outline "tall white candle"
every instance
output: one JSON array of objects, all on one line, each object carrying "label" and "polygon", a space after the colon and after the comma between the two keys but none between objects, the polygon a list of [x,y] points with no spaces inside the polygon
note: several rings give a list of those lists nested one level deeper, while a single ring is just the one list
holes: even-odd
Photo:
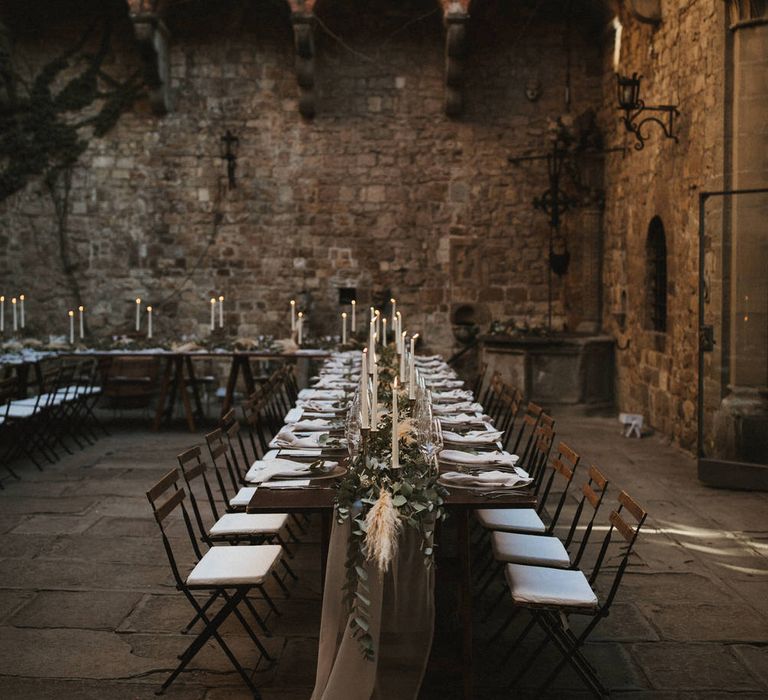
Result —
[{"label": "tall white candle", "polygon": [[370,319],[371,321],[375,320],[375,309],[372,305],[372,307],[370,307]]},{"label": "tall white candle", "polygon": [[390,298],[391,308],[391,326],[394,332],[395,329],[397,313],[396,312],[396,305],[397,303],[395,298]]},{"label": "tall white candle", "polygon": [[361,422],[361,428],[370,428],[370,414],[368,388],[368,352],[365,348],[362,352],[361,377],[360,382],[360,400]]},{"label": "tall white candle", "polygon": [[219,302],[219,328],[223,329],[224,325],[223,320],[223,312],[224,296],[220,295],[218,300]]},{"label": "tall white candle", "polygon": [[213,331],[215,330],[215,318],[216,298],[211,296],[210,303],[210,330]]},{"label": "tall white candle", "polygon": [[17,312],[17,300],[14,296],[11,301],[12,305],[13,313],[13,330],[15,333],[18,329]]},{"label": "tall white candle", "polygon": [[369,374],[372,374],[373,370],[373,364],[375,361],[375,322],[372,318],[369,325],[369,349],[368,347],[369,355]]},{"label": "tall white candle", "polygon": [[347,345],[347,316],[346,312],[342,312],[341,316],[342,318],[342,345]]},{"label": "tall white candle", "polygon": [[411,337],[410,348],[410,354],[409,359],[410,363],[409,372],[409,399],[413,400],[416,396],[415,362],[415,342],[419,334],[416,334]]},{"label": "tall white candle", "polygon": [[356,332],[356,301],[352,299],[351,304],[351,330],[353,334]]},{"label": "tall white candle", "polygon": [[406,377],[406,361],[405,344],[406,332],[402,332],[400,339],[400,343],[402,351],[400,355],[400,382],[405,385]]},{"label": "tall white candle", "polygon": [[290,301],[291,317],[291,330],[292,332],[296,330],[296,303],[295,299]]},{"label": "tall white candle", "polygon": [[401,355],[404,352],[403,341],[404,334],[402,330],[402,317],[400,312],[397,312],[396,318],[397,322],[397,335],[398,351]]},{"label": "tall white candle", "polygon": [[82,340],[84,337],[84,306],[80,305],[78,308],[79,314],[79,338]]},{"label": "tall white candle", "polygon": [[4,332],[5,318],[4,319],[5,313],[4,309],[5,299],[4,295],[0,295],[0,333]]},{"label": "tall white candle", "polygon": [[74,310],[68,310],[69,322],[69,326],[70,344],[74,344]]},{"label": "tall white candle", "polygon": [[135,325],[135,329],[137,333],[140,329],[141,309],[141,298],[136,298],[135,302],[136,304]]},{"label": "tall white candle", "polygon": [[379,339],[381,336],[381,312],[377,309],[375,313],[375,323],[376,321],[375,328],[376,335]]},{"label": "tall white candle", "polygon": [[21,294],[19,297],[20,303],[20,325],[21,329],[25,329],[25,295]]},{"label": "tall white candle", "polygon": [[372,432],[377,432],[378,428],[377,426],[378,410],[378,368],[376,360],[374,355],[371,362],[372,366],[371,381],[372,385],[371,404],[371,428]]},{"label": "tall white candle", "polygon": [[382,336],[381,340],[382,342],[382,347],[386,347],[387,343],[387,320],[386,318],[382,318]]},{"label": "tall white candle", "polygon": [[148,339],[152,339],[153,335],[152,313],[153,307],[150,305],[147,306],[148,322],[148,330],[147,335]]},{"label": "tall white candle", "polygon": [[399,457],[398,414],[398,379],[396,376],[392,386],[392,468],[394,469],[399,468]]},{"label": "tall white candle", "polygon": [[298,312],[296,323],[297,333],[297,341],[299,346],[301,346],[303,341],[303,312]]}]

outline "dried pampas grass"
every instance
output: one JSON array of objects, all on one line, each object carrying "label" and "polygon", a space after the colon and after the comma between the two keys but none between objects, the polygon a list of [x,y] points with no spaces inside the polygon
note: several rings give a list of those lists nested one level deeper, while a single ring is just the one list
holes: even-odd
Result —
[{"label": "dried pampas grass", "polygon": [[376,502],[367,514],[365,519],[366,529],[365,549],[367,558],[375,562],[382,573],[387,571],[391,562],[397,553],[399,535],[402,528],[397,509],[393,505],[391,494],[387,490],[382,489]]}]

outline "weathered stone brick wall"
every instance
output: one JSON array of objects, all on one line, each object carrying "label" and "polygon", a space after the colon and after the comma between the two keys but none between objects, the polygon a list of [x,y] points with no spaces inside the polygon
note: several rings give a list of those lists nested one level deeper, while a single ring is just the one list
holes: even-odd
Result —
[{"label": "weathered stone brick wall", "polygon": [[[725,3],[706,0],[668,0],[662,3],[663,22],[656,27],[640,23],[627,12],[622,15],[621,73],[637,72],[643,76],[641,97],[649,104],[678,104],[681,115],[676,128],[680,143],[664,139],[660,129],[652,125],[644,150],[608,156],[605,169],[606,205],[604,216],[604,323],[630,347],[617,353],[619,405],[622,410],[644,414],[651,425],[688,449],[694,448],[696,436],[698,293],[698,191],[722,187],[724,116],[723,96],[726,59]],[[667,248],[668,302],[667,333],[650,331],[648,321],[646,239],[652,217],[659,216],[664,224]],[[601,116],[606,134],[615,134],[614,144],[621,143],[613,68],[609,63],[611,51],[606,46],[605,109]],[[626,294],[626,332],[622,334],[613,313],[622,311],[622,293]]]},{"label": "weathered stone brick wall", "polygon": [[[169,15],[174,110],[165,117],[152,116],[146,104],[137,104],[106,138],[94,140],[74,173],[70,197],[69,234],[92,330],[103,335],[130,324],[136,295],[156,305],[156,328],[175,333],[206,333],[209,295],[222,292],[227,300],[229,330],[234,334],[285,333],[289,299],[305,290],[311,294],[311,324],[320,333],[338,332],[338,287],[356,287],[362,305],[396,296],[412,328],[422,330],[430,346],[447,351],[453,343],[449,315],[457,304],[476,304],[480,320],[515,318],[544,325],[547,305],[546,266],[548,231],[546,217],[530,204],[547,187],[544,165],[514,168],[507,163],[508,155],[545,150],[547,122],[564,111],[565,42],[561,15],[544,11],[526,25],[526,7],[481,3],[471,18],[465,116],[455,121],[443,115],[443,27],[436,2],[421,0],[408,3],[369,2],[364,13],[352,2],[322,3],[317,15],[347,46],[318,29],[317,117],[309,123],[299,116],[292,36],[287,12],[280,3],[182,3]],[[73,299],[62,275],[52,207],[37,183],[0,205],[3,289],[26,289],[32,319],[46,319],[46,330],[63,332]],[[599,48],[585,30],[572,36],[572,110],[575,114],[598,103],[601,79]],[[67,46],[79,27],[33,21],[16,27],[16,52],[24,66]],[[127,16],[115,23],[117,41],[110,70],[125,72],[140,66]],[[228,127],[240,137],[236,190],[227,192],[218,141]],[[562,284],[555,278],[555,327],[565,324]],[[538,103],[526,100],[524,86],[535,78],[545,87]]]}]

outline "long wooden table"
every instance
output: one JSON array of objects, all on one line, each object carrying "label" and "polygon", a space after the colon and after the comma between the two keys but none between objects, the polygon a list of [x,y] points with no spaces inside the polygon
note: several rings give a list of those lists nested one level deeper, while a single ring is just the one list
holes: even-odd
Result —
[{"label": "long wooden table", "polygon": [[[478,508],[534,508],[537,502],[531,488],[527,487],[505,494],[501,497],[488,498],[469,491],[457,489],[449,492],[445,505],[450,514],[456,521],[457,526],[459,558],[461,575],[460,584],[461,619],[462,623],[462,675],[463,697],[469,699],[473,697],[473,660],[471,560],[469,522],[470,512]],[[327,480],[315,481],[310,480],[310,487],[291,489],[278,489],[260,488],[255,491],[247,508],[247,513],[272,513],[276,512],[299,513],[318,512],[322,517],[321,569],[324,580],[335,493],[335,489]]]}]

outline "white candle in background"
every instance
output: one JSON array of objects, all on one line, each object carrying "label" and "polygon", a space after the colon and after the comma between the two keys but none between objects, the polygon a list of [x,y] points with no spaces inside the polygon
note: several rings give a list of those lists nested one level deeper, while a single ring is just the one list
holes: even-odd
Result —
[{"label": "white candle in background", "polygon": [[353,334],[356,332],[356,301],[352,299],[351,304],[351,330]]},{"label": "white candle in background", "polygon": [[398,379],[396,376],[392,386],[392,468],[399,468],[399,448],[398,425]]},{"label": "white candle in background", "polygon": [[140,329],[141,305],[141,298],[136,298],[135,302],[136,304],[135,326],[135,330],[138,332]]},{"label": "white candle in background", "polygon": [[303,341],[303,312],[298,312],[296,323],[297,330],[298,336],[297,341],[299,346],[301,346]]},{"label": "white candle in background", "polygon": [[396,303],[397,303],[395,298],[390,298],[391,308],[391,325],[393,332],[395,329],[397,312],[396,314]]},{"label": "white candle in background", "polygon": [[21,294],[19,298],[20,302],[20,325],[21,329],[25,329],[25,295]]},{"label": "white candle in background", "polygon": [[11,301],[12,305],[13,313],[13,330],[15,333],[18,329],[17,312],[17,300],[14,296]]},{"label": "white candle in background", "polygon": [[372,319],[369,325],[369,374],[372,374],[373,370],[373,364],[375,361],[375,321]]},{"label": "white candle in background", "polygon": [[375,329],[377,338],[381,338],[381,312],[377,309],[375,313],[375,319],[376,325]]},{"label": "white candle in background", "polygon": [[152,314],[153,309],[151,305],[147,306],[148,322],[148,331],[147,335],[148,339],[152,339],[153,335]]},{"label": "white candle in background", "polygon": [[400,383],[405,385],[406,377],[406,361],[405,344],[406,332],[402,332],[400,339],[400,343],[402,351],[400,355]]},{"label": "white candle in background", "polygon": [[409,383],[409,399],[414,400],[416,397],[415,362],[415,342],[419,334],[416,334],[411,337],[409,362],[410,360]]},{"label": "white candle in background", "polygon": [[218,300],[219,302],[219,328],[223,329],[224,325],[223,320],[223,310],[224,296],[220,295]]},{"label": "white candle in background", "polygon": [[371,307],[370,308],[370,319],[372,322],[375,318],[375,310],[373,306]]},{"label": "white candle in background", "polygon": [[342,318],[342,345],[346,345],[347,341],[347,316],[346,312],[342,312],[341,316]]},{"label": "white candle in background", "polygon": [[74,310],[68,310],[69,321],[70,341],[70,344],[74,344]]},{"label": "white candle in background", "polygon": [[368,353],[366,348],[362,352],[361,376],[360,383],[360,400],[361,422],[361,428],[370,428],[370,413],[369,406],[368,383]]},{"label": "white candle in background", "polygon": [[290,301],[291,317],[291,330],[292,332],[296,330],[296,303],[295,299]]},{"label": "white candle in background", "polygon": [[80,305],[78,308],[79,314],[79,336],[81,340],[84,338],[84,306]]},{"label": "white candle in background", "polygon": [[402,328],[402,317],[400,311],[397,314],[397,333],[398,351],[401,355],[404,350],[403,343],[402,339],[404,335]]},{"label": "white candle in background", "polygon": [[377,432],[378,428],[377,426],[378,408],[378,368],[375,356],[372,360],[372,367],[371,380],[372,384],[371,407],[371,428],[372,432]]},{"label": "white candle in background", "polygon": [[210,303],[210,330],[213,331],[215,330],[215,316],[216,298],[211,296]]},{"label": "white candle in background", "polygon": [[0,295],[0,333],[4,332],[5,318],[4,319],[5,313],[4,309],[5,299],[4,295]]},{"label": "white candle in background", "polygon": [[387,343],[387,319],[382,317],[382,338],[381,336],[382,343],[382,347],[386,347]]}]

